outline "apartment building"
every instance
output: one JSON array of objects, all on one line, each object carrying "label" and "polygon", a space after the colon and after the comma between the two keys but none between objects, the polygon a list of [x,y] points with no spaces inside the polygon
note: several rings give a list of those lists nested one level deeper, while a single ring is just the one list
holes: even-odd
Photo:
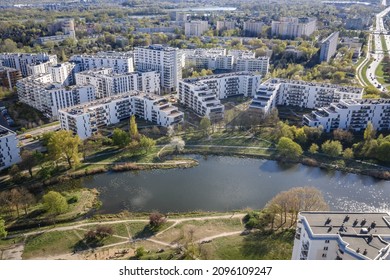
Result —
[{"label": "apartment building", "polygon": [[235,26],[236,22],[232,21],[228,21],[224,20],[226,21],[217,21],[216,26],[216,30],[228,30],[235,29]]},{"label": "apartment building", "polygon": [[48,73],[48,67],[52,65],[57,65],[57,55],[49,55],[46,53],[29,54],[25,53],[4,53],[0,55],[0,60],[4,66],[16,69],[20,71],[23,77],[26,77],[32,75],[36,75],[46,73]]},{"label": "apartment building", "polygon": [[295,106],[303,108],[311,108],[313,109],[328,106],[333,102],[337,102],[342,99],[349,99],[351,98],[362,99],[363,89],[354,87],[342,86],[324,83],[317,83],[294,80],[276,79],[269,79],[259,87],[250,106],[252,108],[257,108],[262,110],[266,113],[269,113],[271,109],[278,105],[285,106]]},{"label": "apartment building", "polygon": [[350,212],[301,212],[298,216],[297,225],[292,256],[292,260],[390,260],[390,216],[388,213]]},{"label": "apartment building", "polygon": [[59,28],[56,28],[57,31],[61,30],[63,34],[51,36],[41,37],[37,41],[42,44],[49,42],[57,42],[55,43],[61,42],[68,38],[76,40],[76,36],[74,24],[74,19],[66,19],[59,21],[58,26],[59,24]]},{"label": "apartment building", "polygon": [[234,72],[229,74],[213,75],[196,78],[186,79],[179,82],[179,102],[192,109],[198,114],[202,116],[206,116],[212,119],[219,119],[223,117],[224,106],[220,104],[220,99],[222,99],[233,96],[242,95],[249,97],[254,95],[261,81],[261,77],[260,75],[247,72]]},{"label": "apartment building", "polygon": [[321,42],[320,52],[320,56],[319,59],[320,63],[326,61],[324,62],[329,62],[331,58],[335,55],[337,48],[338,41],[339,37],[339,33],[338,31],[331,34],[325,39]]},{"label": "apartment building", "polygon": [[110,97],[110,96],[124,93],[135,90],[143,91],[147,93],[151,93],[160,94],[160,75],[157,71],[143,72],[136,72],[119,74],[113,72],[112,68],[103,68],[101,69],[93,70],[81,72],[76,74],[76,85],[85,85],[92,84],[96,89],[96,97],[101,98]]},{"label": "apartment building", "polygon": [[379,131],[384,130],[390,130],[390,100],[386,99],[348,99],[333,103],[332,102],[329,106],[320,108],[309,114],[305,114],[303,117],[303,124],[309,126],[323,126],[325,131],[329,132],[338,128],[351,130],[359,132],[360,131],[364,131],[368,122],[371,122],[375,129]]},{"label": "apartment building", "polygon": [[3,87],[7,88],[11,90],[16,86],[16,82],[22,78],[21,72],[19,70],[12,68],[1,66],[0,67],[0,86]]},{"label": "apartment building", "polygon": [[271,28],[271,32],[272,36],[275,36],[285,38],[290,38],[292,39],[298,37],[306,36],[310,36],[317,29],[316,24],[316,18],[299,18],[287,17],[283,17],[278,21],[272,21]]},{"label": "apartment building", "polygon": [[80,71],[84,71],[97,69],[104,68],[112,68],[115,73],[123,74],[126,73],[134,72],[134,56],[132,52],[101,52],[91,55],[75,55],[70,58],[70,61],[80,65]]},{"label": "apartment building", "polygon": [[141,72],[150,71],[157,71],[160,75],[160,82],[161,88],[164,93],[171,93],[177,90],[178,83],[182,76],[182,52],[178,48],[166,47],[159,45],[151,45],[147,47],[136,47],[134,56],[135,60],[136,70]]},{"label": "apartment building", "polygon": [[223,70],[233,70],[233,56],[229,55],[226,55],[226,49],[196,49],[192,50],[184,50],[185,54],[185,65],[188,67],[193,67],[197,69]]},{"label": "apartment building", "polygon": [[237,60],[237,59],[241,58],[242,59],[254,59],[255,57],[255,52],[254,52],[250,50],[242,50],[230,49],[232,50],[228,50],[228,55],[234,56],[233,57],[234,64],[236,64]]},{"label": "apartment building", "polygon": [[251,21],[246,21],[245,23],[244,21],[243,28],[244,36],[249,37],[256,37],[260,36],[262,31],[262,26],[263,28],[264,24],[263,22]]},{"label": "apartment building", "polygon": [[59,111],[61,128],[72,131],[82,139],[85,139],[98,132],[98,128],[117,123],[133,115],[146,120],[165,127],[171,126],[179,123],[183,121],[184,114],[181,112],[164,98],[160,96],[151,94],[147,94],[136,91],[101,99],[82,105],[75,106],[70,108],[64,109]]},{"label": "apartment building", "polygon": [[61,84],[65,86],[69,86],[75,84],[75,73],[79,72],[80,69],[78,64],[66,62],[60,64],[54,65],[49,67],[48,71],[52,76],[53,82]]},{"label": "apartment building", "polygon": [[20,154],[20,149],[18,145],[19,142],[16,136],[16,133],[0,125],[0,170],[2,170],[11,166],[14,164],[16,164],[21,161]]},{"label": "apartment building", "polygon": [[189,22],[185,22],[185,35],[188,36],[201,36],[204,32],[208,31],[209,27],[208,22],[206,21],[191,21]]},{"label": "apartment building", "polygon": [[269,70],[269,57],[248,58],[244,57],[238,57],[236,60],[235,71],[239,71],[254,72],[260,73],[264,78],[266,76]]},{"label": "apartment building", "polygon": [[71,86],[70,87],[59,84],[54,84],[50,73],[38,76],[32,76],[18,81],[16,86],[17,88],[18,100],[42,112],[46,116],[54,120],[58,118],[58,110],[64,108],[91,101],[96,99],[95,87],[91,85]]}]

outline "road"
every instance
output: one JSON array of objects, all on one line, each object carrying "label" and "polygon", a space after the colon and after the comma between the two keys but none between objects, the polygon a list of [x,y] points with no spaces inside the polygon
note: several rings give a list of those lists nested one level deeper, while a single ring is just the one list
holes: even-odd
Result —
[{"label": "road", "polygon": [[[34,146],[38,141],[33,139],[33,137],[42,135],[43,134],[47,132],[55,131],[59,129],[60,129],[60,125],[57,121],[56,123],[47,126],[34,129],[27,132],[19,135],[17,136],[20,142],[21,146],[26,147],[30,145]],[[31,135],[31,138],[26,139],[26,135]]]},{"label": "road", "polygon": [[[372,85],[377,88],[384,92],[388,91],[385,84],[381,84],[377,79],[375,72],[384,57],[385,54],[387,54],[390,47],[390,35],[387,35],[387,31],[388,32],[384,26],[383,17],[390,12],[390,7],[387,7],[386,9],[379,13],[375,16],[376,26],[375,30],[371,29],[372,32],[371,39],[374,40],[375,50],[372,50],[370,55],[368,52],[368,59],[372,58],[373,60],[369,66],[368,66],[366,74],[367,78]],[[381,36],[384,36],[385,41],[386,45],[386,50],[383,49],[382,45]],[[371,46],[371,42],[369,39],[369,49]]]}]

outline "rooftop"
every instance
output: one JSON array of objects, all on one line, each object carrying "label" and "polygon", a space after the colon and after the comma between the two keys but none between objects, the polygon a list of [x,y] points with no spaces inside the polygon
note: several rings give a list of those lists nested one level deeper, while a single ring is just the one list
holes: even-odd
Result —
[{"label": "rooftop", "polygon": [[228,77],[241,76],[250,76],[254,77],[255,76],[259,76],[259,75],[252,72],[233,72],[229,73],[213,75],[209,75],[201,77],[183,79],[184,82],[189,83],[195,84],[198,82],[212,79],[216,79]]},{"label": "rooftop", "polygon": [[2,137],[7,136],[12,134],[17,135],[12,131],[10,130],[5,127],[0,125],[0,137]]},{"label": "rooftop", "polygon": [[329,238],[339,238],[341,245],[345,245],[346,250],[342,254],[341,258],[348,254],[357,255],[363,258],[375,259],[382,255],[385,251],[390,250],[390,217],[388,213],[363,213],[353,212],[349,213],[343,212],[301,212],[300,215],[304,217],[314,237]]}]

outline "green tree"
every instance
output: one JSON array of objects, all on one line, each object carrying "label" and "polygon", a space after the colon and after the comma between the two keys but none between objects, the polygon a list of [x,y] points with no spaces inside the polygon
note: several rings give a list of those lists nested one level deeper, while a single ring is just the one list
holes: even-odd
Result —
[{"label": "green tree", "polygon": [[289,138],[285,137],[281,137],[279,140],[276,148],[279,155],[284,158],[292,159],[300,157],[303,153],[301,146]]},{"label": "green tree", "polygon": [[71,131],[61,130],[55,132],[50,138],[48,142],[48,151],[50,155],[54,160],[58,160],[63,157],[65,158],[70,168],[72,168],[74,163],[75,165],[79,163],[80,159],[79,154],[79,145],[81,145],[81,141],[79,137],[73,135]]},{"label": "green tree", "polygon": [[367,142],[375,138],[376,131],[375,130],[371,122],[369,121],[367,124],[367,126],[364,132],[364,140]]},{"label": "green tree", "polygon": [[66,198],[59,193],[54,191],[49,191],[48,193],[43,196],[43,201],[44,207],[49,213],[53,214],[58,215],[65,212],[68,208],[68,204]]},{"label": "green tree", "polygon": [[200,127],[204,135],[208,135],[209,133],[210,128],[211,126],[211,122],[209,118],[205,116],[205,117],[202,118],[200,122]]},{"label": "green tree", "polygon": [[121,148],[128,146],[131,140],[129,134],[122,130],[118,128],[115,128],[112,136],[113,144],[120,147]]},{"label": "green tree", "polygon": [[390,142],[382,142],[377,149],[377,153],[376,151],[377,157],[378,159],[385,162],[390,162]]},{"label": "green tree", "polygon": [[139,134],[137,124],[135,118],[135,117],[133,114],[130,119],[130,124],[129,131],[131,139],[135,140],[139,140]]},{"label": "green tree", "polygon": [[139,144],[141,149],[146,153],[150,151],[156,145],[156,141],[146,136],[142,135],[140,138],[140,140]]},{"label": "green tree", "polygon": [[8,173],[10,177],[11,177],[13,181],[17,182],[21,180],[22,176],[20,168],[17,165],[13,164]]},{"label": "green tree", "polygon": [[322,144],[321,147],[322,152],[332,157],[336,157],[340,155],[342,153],[343,149],[342,144],[338,141],[332,141],[328,140]]},{"label": "green tree", "polygon": [[39,157],[37,154],[37,152],[33,152],[29,150],[23,150],[21,154],[22,162],[19,164],[22,169],[24,170],[28,170],[29,173],[31,178],[33,177],[33,167],[37,165],[39,162]]},{"label": "green tree", "polygon": [[350,148],[346,148],[343,153],[343,158],[346,159],[353,159],[354,157],[354,153],[352,149]]},{"label": "green tree", "polygon": [[0,239],[5,238],[7,236],[7,232],[5,226],[5,221],[2,219],[0,219]]},{"label": "green tree", "polygon": [[319,146],[317,144],[313,143],[312,143],[309,149],[309,152],[312,154],[314,154],[318,152],[319,148]]}]

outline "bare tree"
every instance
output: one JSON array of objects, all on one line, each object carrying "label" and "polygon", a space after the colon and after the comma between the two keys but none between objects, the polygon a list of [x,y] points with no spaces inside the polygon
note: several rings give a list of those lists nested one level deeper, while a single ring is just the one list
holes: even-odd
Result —
[{"label": "bare tree", "polygon": [[273,219],[272,224],[274,224],[275,217],[279,215],[280,221],[280,228],[287,222],[288,218],[290,219],[290,227],[294,225],[297,219],[298,213],[301,211],[313,211],[328,210],[328,206],[323,197],[322,193],[317,189],[313,187],[296,187],[286,191],[284,191],[279,193],[267,203],[266,208],[272,215]]}]

